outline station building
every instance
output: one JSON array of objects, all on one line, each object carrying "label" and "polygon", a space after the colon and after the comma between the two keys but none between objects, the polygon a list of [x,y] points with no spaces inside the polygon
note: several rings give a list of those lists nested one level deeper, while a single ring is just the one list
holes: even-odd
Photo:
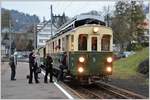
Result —
[{"label": "station building", "polygon": [[37,44],[37,48],[43,47],[46,43],[47,40],[50,39],[51,36],[55,34],[55,33],[58,29],[60,27],[65,23],[68,22],[66,21],[70,19],[63,13],[62,15],[53,15],[53,19],[52,23],[51,20],[47,21],[43,19],[43,22],[39,23],[37,26],[37,35],[36,40],[37,38],[36,42]]},{"label": "station building", "polygon": [[[51,21],[44,21],[40,23],[37,25],[37,31],[38,29],[37,36],[37,48],[43,47],[46,43],[47,40],[51,38],[49,37],[53,36],[51,35],[54,34],[57,29],[58,28],[54,27],[53,23],[51,27]],[[52,26],[52,31],[51,29]]]}]

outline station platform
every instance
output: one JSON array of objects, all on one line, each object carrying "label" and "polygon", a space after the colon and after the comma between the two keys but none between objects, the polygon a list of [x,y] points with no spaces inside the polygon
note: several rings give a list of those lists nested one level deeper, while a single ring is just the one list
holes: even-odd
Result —
[{"label": "station platform", "polygon": [[28,84],[28,79],[26,77],[29,73],[29,64],[24,62],[18,62],[18,64],[16,70],[16,79],[15,81],[11,81],[10,78],[10,68],[8,64],[8,61],[6,64],[6,62],[1,64],[1,99],[72,99],[72,97],[68,97],[57,85],[58,85],[57,82],[45,84],[44,81],[44,76],[41,72],[39,75],[40,79],[39,78],[40,83],[36,84],[33,77],[33,84]]}]

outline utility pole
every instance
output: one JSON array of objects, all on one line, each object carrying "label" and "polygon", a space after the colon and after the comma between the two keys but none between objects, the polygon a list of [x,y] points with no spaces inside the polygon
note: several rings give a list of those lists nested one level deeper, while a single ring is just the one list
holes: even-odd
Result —
[{"label": "utility pole", "polygon": [[106,17],[107,25],[109,28],[110,24],[109,26],[110,20],[110,15],[109,10],[110,10],[108,5],[107,10],[107,12]]},{"label": "utility pole", "polygon": [[34,49],[36,49],[37,39],[37,35],[36,32],[37,34],[36,29],[35,19],[34,22],[34,27],[33,31],[34,35]]},{"label": "utility pole", "polygon": [[10,36],[10,40],[9,44],[10,42],[9,53],[9,57],[11,57],[11,40],[12,42],[11,38],[12,40],[11,31],[11,18],[9,18],[9,32]]},{"label": "utility pole", "polygon": [[53,18],[52,10],[52,6],[51,4],[50,9],[51,13],[50,11],[51,16],[50,14],[51,18],[51,37],[53,35],[52,30]]}]

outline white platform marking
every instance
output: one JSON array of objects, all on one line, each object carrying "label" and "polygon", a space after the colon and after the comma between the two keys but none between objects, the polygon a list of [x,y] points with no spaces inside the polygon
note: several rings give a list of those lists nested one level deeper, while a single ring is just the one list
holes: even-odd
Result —
[{"label": "white platform marking", "polygon": [[[54,85],[58,88],[70,99],[74,99],[66,90],[61,87],[58,83],[54,82]],[[44,75],[46,74],[42,71],[40,72]],[[48,75],[48,79],[51,79],[49,77]]]}]

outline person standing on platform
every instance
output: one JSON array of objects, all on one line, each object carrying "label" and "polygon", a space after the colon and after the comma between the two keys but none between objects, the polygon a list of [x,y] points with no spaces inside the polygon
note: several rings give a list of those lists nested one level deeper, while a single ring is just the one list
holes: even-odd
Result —
[{"label": "person standing on platform", "polygon": [[46,73],[44,79],[44,83],[48,83],[47,81],[47,77],[49,73],[50,75],[50,82],[53,83],[53,70],[52,63],[53,61],[50,55],[48,53],[47,55],[45,64],[46,68]]},{"label": "person standing on platform", "polygon": [[35,61],[36,59],[35,63],[36,61],[37,70],[38,68],[37,73],[37,78],[40,79],[38,76],[38,75],[41,71],[40,66],[40,56],[39,52],[36,52],[36,56]]},{"label": "person standing on platform", "polygon": [[34,74],[34,78],[36,83],[40,83],[39,82],[37,78],[37,72],[36,74],[37,67],[35,61],[35,57],[34,52],[31,52],[29,55],[29,65],[30,73],[29,80],[29,84],[32,84],[33,72]]},{"label": "person standing on platform", "polygon": [[11,79],[12,81],[17,79],[15,79],[16,72],[17,60],[17,58],[15,52],[13,56],[12,54],[10,58],[9,64],[11,68]]},{"label": "person standing on platform", "polygon": [[65,73],[63,72],[65,68],[66,70],[67,68],[67,61],[66,63],[67,58],[67,54],[68,53],[64,52],[61,58],[60,63],[61,63],[59,67],[60,68],[59,73],[57,79],[57,81],[61,81],[59,80],[63,81],[64,79],[63,80],[64,76],[63,74]]}]

